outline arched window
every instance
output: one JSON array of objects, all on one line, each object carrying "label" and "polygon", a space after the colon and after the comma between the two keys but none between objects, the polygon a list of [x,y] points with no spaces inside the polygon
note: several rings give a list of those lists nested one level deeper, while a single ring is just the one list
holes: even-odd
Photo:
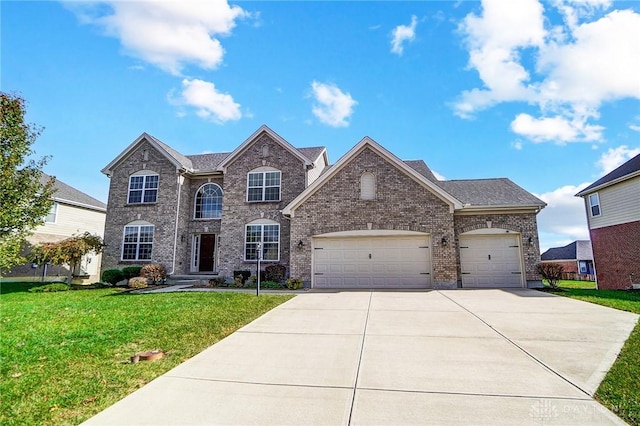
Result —
[{"label": "arched window", "polygon": [[360,182],[360,198],[364,200],[375,200],[376,196],[376,179],[374,174],[370,172],[366,172],[361,175]]},{"label": "arched window", "polygon": [[195,219],[217,219],[221,217],[222,211],[222,200],[223,196],[222,189],[217,184],[211,183],[207,183],[199,188],[196,194],[195,205]]}]

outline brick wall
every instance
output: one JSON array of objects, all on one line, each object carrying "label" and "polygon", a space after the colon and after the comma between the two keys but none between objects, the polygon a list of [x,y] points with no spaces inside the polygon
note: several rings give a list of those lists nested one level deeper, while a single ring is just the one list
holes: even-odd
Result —
[{"label": "brick wall", "polygon": [[[149,222],[155,226],[152,258],[152,262],[163,264],[169,273],[172,269],[175,228],[175,219],[177,203],[178,177],[175,166],[149,144],[145,142],[117,165],[110,179],[110,186],[105,228],[105,242],[106,246],[103,254],[102,269],[121,268],[128,265],[150,263],[139,261],[121,261],[121,256],[123,232],[125,225],[133,221],[142,220]],[[159,184],[157,202],[145,204],[127,204],[129,175],[142,170],[152,171],[159,174]],[[146,149],[148,154],[148,160],[144,160],[143,153]]]},{"label": "brick wall", "polygon": [[[290,222],[279,212],[305,188],[305,173],[304,162],[265,134],[264,132],[228,165],[224,180],[223,216],[221,220],[220,243],[220,275],[231,277],[234,270],[248,269],[255,273],[255,262],[244,262],[245,225],[256,219],[270,219],[280,224],[280,262],[289,268],[290,256]],[[270,167],[281,171],[281,202],[247,202],[247,173],[259,167]],[[265,145],[268,147],[268,155],[263,157]]]},{"label": "brick wall", "polygon": [[[630,274],[634,273],[636,277],[640,278],[640,221],[628,223],[590,230],[598,287],[600,289],[625,289],[631,286]],[[640,279],[636,279],[636,283],[640,283]]]},{"label": "brick wall", "polygon": [[[511,214],[483,214],[475,215],[457,214],[455,217],[455,245],[459,259],[459,240],[460,234],[474,230],[487,228],[487,221],[491,221],[491,227],[513,231],[521,234],[522,250],[524,259],[526,280],[530,285],[535,285],[541,281],[541,277],[536,272],[536,266],[540,259],[539,241],[536,216],[535,213],[515,213]],[[458,277],[461,273],[459,263],[458,265]],[[531,244],[529,244],[529,237],[531,237]]]},{"label": "brick wall", "polygon": [[[291,259],[291,275],[299,277],[306,281],[311,281],[311,236],[332,232],[354,230],[366,230],[370,222],[372,230],[400,230],[430,233],[433,241],[439,241],[445,235],[450,241],[453,237],[453,215],[446,203],[369,148],[365,148],[362,152],[356,155],[350,162],[296,209],[291,220],[291,245],[295,246],[302,239],[304,247],[292,249]],[[446,245],[432,244],[432,261],[433,269],[432,282],[435,287],[455,287],[457,279],[456,269],[457,257],[455,247],[451,244]],[[372,172],[376,178],[376,200],[360,200],[360,177],[365,171]]]}]

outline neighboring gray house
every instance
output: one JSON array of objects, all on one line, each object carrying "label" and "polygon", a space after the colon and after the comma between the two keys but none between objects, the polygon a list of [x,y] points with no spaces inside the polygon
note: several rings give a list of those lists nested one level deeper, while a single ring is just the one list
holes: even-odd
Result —
[{"label": "neighboring gray house", "polygon": [[593,260],[593,254],[590,240],[577,240],[563,247],[550,248],[541,255],[541,262],[549,262],[558,263],[563,266],[564,279],[576,279],[595,280],[595,272]]},{"label": "neighboring gray house", "polygon": [[[44,224],[35,228],[27,240],[30,244],[35,245],[45,242],[58,242],[75,235],[88,232],[102,236],[104,235],[106,212],[106,204],[56,179],[54,186],[55,191],[53,195],[54,203],[45,219]],[[68,268],[61,266],[50,265],[46,266],[29,264],[12,268],[10,273],[3,277],[2,281],[41,281],[46,272],[46,281],[57,280],[64,280],[67,275]],[[102,255],[89,254],[84,257],[80,265],[80,270],[74,272],[75,277],[74,282],[94,282],[100,280],[101,260]],[[42,181],[47,183],[50,179],[49,175],[43,174]]]},{"label": "neighboring gray house", "polygon": [[145,132],[102,170],[111,178],[105,238],[104,269],[158,261],[174,276],[223,276],[231,278],[235,270],[255,270],[259,246],[264,265],[277,262],[286,266],[290,276],[300,277],[314,288],[382,288],[524,287],[541,283],[534,267],[540,259],[536,215],[546,204],[506,178],[477,180],[438,181],[423,161],[403,161],[366,136],[331,167],[324,147],[296,148],[264,125],[231,152],[184,156]]}]

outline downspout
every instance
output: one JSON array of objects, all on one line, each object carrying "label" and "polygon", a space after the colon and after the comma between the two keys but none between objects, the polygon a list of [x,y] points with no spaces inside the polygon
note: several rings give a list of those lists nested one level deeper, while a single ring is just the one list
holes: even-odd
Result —
[{"label": "downspout", "polygon": [[180,210],[181,192],[181,188],[184,182],[184,176],[181,174],[179,174],[177,180],[178,189],[177,196],[177,204],[175,220],[175,227],[174,236],[173,251],[172,270],[168,273],[169,277],[175,273],[175,265],[177,249],[178,230]]}]

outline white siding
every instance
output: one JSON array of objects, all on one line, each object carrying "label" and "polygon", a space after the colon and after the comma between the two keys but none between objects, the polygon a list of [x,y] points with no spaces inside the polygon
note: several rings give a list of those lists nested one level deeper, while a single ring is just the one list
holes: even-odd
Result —
[{"label": "white siding", "polygon": [[594,229],[636,221],[640,220],[640,176],[603,189],[598,192],[600,203],[601,216],[591,217],[591,211],[588,205],[588,195],[585,199],[587,204],[587,213],[590,229]]},{"label": "white siding", "polygon": [[307,186],[310,185],[320,176],[327,165],[325,161],[325,155],[321,155],[314,163],[314,168],[310,169],[307,173]]}]

